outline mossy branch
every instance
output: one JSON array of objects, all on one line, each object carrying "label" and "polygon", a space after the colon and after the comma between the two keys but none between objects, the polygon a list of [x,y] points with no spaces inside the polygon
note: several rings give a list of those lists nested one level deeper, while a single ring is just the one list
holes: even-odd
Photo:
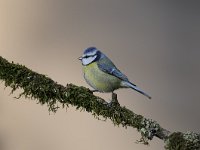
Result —
[{"label": "mossy branch", "polygon": [[[19,88],[23,89],[23,91],[18,98],[25,95],[25,98],[30,98],[35,100],[42,105],[46,103],[49,108],[49,111],[57,112],[59,102],[63,107],[69,107],[69,105],[75,106],[77,110],[78,109],[84,110],[90,113],[99,119],[101,117],[105,119],[109,119],[116,125],[121,125],[126,128],[127,127],[132,127],[137,129],[141,134],[141,138],[138,142],[143,142],[144,144],[148,144],[148,140],[152,140],[154,136],[162,140],[166,143],[165,149],[172,150],[200,150],[200,134],[189,132],[184,133],[178,132],[173,133],[161,127],[157,122],[150,119],[147,119],[140,115],[136,114],[130,110],[125,107],[121,107],[118,103],[109,106],[107,102],[101,98],[96,96],[88,89],[84,87],[78,86],[71,84],[66,85],[68,86],[62,86],[46,76],[35,72],[29,69],[24,66],[18,64],[10,63],[5,59],[0,56],[0,79],[4,81],[6,87],[9,86],[12,88],[11,94],[12,93]],[[113,97],[117,98],[115,95]]]}]

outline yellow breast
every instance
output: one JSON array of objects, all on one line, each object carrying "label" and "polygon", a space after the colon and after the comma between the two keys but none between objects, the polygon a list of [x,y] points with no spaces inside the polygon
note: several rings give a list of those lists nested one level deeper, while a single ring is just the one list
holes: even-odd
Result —
[{"label": "yellow breast", "polygon": [[116,77],[111,75],[104,72],[99,69],[96,62],[94,62],[88,65],[83,67],[84,77],[87,83],[96,90],[100,91],[101,92],[111,92],[119,88],[120,88],[120,84],[121,80],[120,79]]}]

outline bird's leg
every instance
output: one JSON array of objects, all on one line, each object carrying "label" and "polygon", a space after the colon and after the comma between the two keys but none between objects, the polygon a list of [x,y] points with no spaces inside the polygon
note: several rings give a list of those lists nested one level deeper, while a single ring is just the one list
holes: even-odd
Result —
[{"label": "bird's leg", "polygon": [[110,103],[108,103],[109,108],[110,107],[114,105],[115,106],[120,105],[117,99],[117,94],[113,92],[112,93],[112,99]]},{"label": "bird's leg", "polygon": [[117,94],[113,92],[112,93],[112,100],[113,102],[118,103],[117,96]]}]

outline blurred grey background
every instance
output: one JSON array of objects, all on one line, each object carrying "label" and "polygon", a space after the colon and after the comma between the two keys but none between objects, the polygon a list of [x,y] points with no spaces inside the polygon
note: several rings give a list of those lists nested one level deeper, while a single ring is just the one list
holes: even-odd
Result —
[{"label": "blurred grey background", "polygon": [[[137,113],[157,121],[161,125],[165,128],[171,131],[189,131],[200,132],[200,119],[199,115],[200,97],[199,87],[200,83],[200,40],[200,2],[193,0],[188,1],[160,0],[100,0],[17,0],[0,0],[0,55],[10,61],[22,64],[37,72],[47,75],[54,80],[63,85],[70,83],[89,87],[85,82],[82,75],[81,65],[77,58],[82,55],[83,50],[90,46],[95,46],[101,50],[110,57],[120,70],[126,74],[130,80],[143,89],[152,96],[152,100],[147,100],[147,98],[131,90],[127,89],[117,90],[120,104],[127,107]],[[109,120],[105,122],[94,119],[92,115],[85,112],[80,112],[71,107],[67,111],[61,109],[55,114],[49,114],[47,107],[39,105],[34,101],[22,98],[18,100],[13,97],[18,95],[18,92],[10,96],[10,88],[4,89],[3,81],[0,86],[0,139],[4,150],[42,150],[46,149],[51,150],[64,150],[68,149],[79,150],[86,150],[91,149],[96,150],[109,149],[122,150],[120,149],[130,150],[134,149],[141,150],[162,150],[164,145],[162,141],[156,138],[150,142],[150,147],[134,143],[140,138],[140,134],[136,130],[131,128],[125,129],[121,127],[115,127]],[[110,94],[97,94],[109,100]]]}]

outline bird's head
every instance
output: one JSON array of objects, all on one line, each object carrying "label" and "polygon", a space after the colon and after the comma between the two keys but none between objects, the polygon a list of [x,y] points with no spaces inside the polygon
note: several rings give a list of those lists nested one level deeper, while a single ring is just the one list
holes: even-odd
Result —
[{"label": "bird's head", "polygon": [[81,60],[83,65],[85,66],[93,62],[97,61],[101,58],[101,54],[103,54],[95,47],[90,47],[86,49],[85,49],[83,54],[80,58],[79,56],[79,60]]}]

